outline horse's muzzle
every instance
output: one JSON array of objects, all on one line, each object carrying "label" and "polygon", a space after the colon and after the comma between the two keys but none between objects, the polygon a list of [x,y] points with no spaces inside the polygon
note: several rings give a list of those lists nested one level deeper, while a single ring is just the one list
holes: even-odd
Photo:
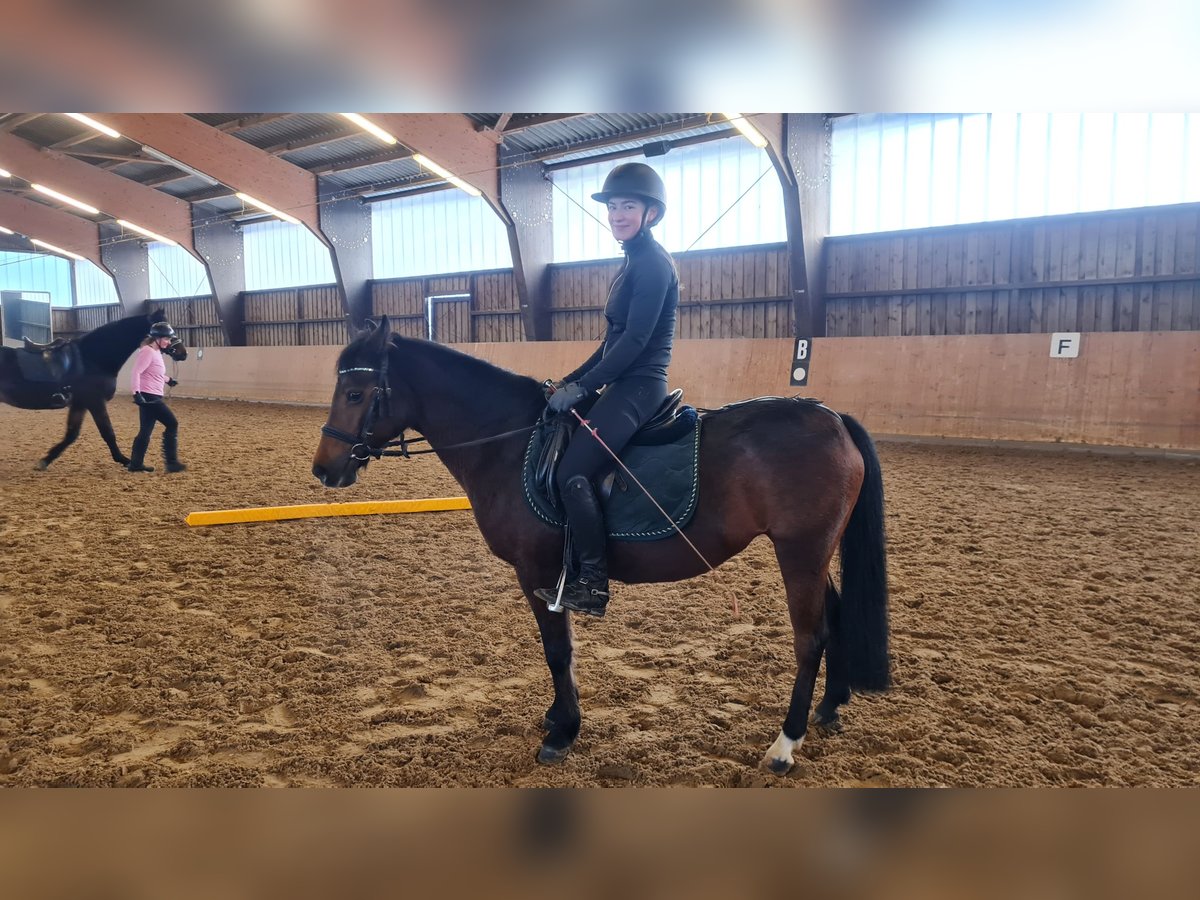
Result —
[{"label": "horse's muzzle", "polygon": [[357,465],[348,465],[341,470],[340,474],[335,476],[323,465],[315,462],[312,468],[312,473],[325,487],[342,488],[353,485],[357,479]]}]

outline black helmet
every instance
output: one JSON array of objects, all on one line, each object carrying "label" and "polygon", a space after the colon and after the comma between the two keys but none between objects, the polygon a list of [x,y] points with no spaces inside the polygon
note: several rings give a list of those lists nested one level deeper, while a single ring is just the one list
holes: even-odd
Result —
[{"label": "black helmet", "polygon": [[154,338],[175,338],[175,333],[171,325],[165,321],[160,321],[152,325],[148,332],[148,336]]},{"label": "black helmet", "polygon": [[661,221],[666,211],[664,181],[654,169],[643,163],[626,163],[614,168],[605,179],[602,190],[591,195],[594,200],[605,203],[613,196],[634,196],[642,199],[658,209],[658,215],[652,225]]}]

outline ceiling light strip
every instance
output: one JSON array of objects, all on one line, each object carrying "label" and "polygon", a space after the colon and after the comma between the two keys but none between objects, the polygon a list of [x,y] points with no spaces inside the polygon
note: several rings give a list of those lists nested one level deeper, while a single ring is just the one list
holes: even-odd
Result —
[{"label": "ceiling light strip", "polygon": [[177,242],[127,220],[118,218],[117,222],[124,227],[141,234],[154,240],[165,244],[169,246],[178,246]]},{"label": "ceiling light strip", "polygon": [[120,133],[108,126],[82,113],[66,113],[64,114],[110,137],[119,139],[123,136]]},{"label": "ceiling light strip", "polygon": [[31,238],[30,242],[35,245],[42,247],[52,252],[70,257],[85,262],[89,261],[85,257],[52,244],[40,240],[35,238]]},{"label": "ceiling light strip", "polygon": [[768,143],[766,139],[749,121],[745,114],[741,113],[722,113],[730,122],[736,128],[756,147],[761,148],[765,148]]},{"label": "ceiling light strip", "polygon": [[424,155],[418,153],[413,155],[412,159],[423,167],[443,178],[473,197],[481,197],[481,191],[453,174]]},{"label": "ceiling light strip", "polygon": [[397,139],[385,130],[371,122],[360,114],[356,113],[341,113],[339,114],[356,125],[387,144],[394,144],[398,143]]},{"label": "ceiling light strip", "polygon": [[93,206],[37,183],[31,183],[32,188],[55,199],[94,215],[99,214],[99,210]]},{"label": "ceiling light strip", "polygon": [[245,203],[266,212],[276,216],[286,222],[297,225],[303,224],[298,219],[267,204],[249,195],[242,192],[237,192],[236,197]]}]

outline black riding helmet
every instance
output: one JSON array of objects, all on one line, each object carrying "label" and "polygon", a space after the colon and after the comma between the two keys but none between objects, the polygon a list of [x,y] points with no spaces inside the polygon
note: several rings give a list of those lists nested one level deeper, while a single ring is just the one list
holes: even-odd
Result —
[{"label": "black riding helmet", "polygon": [[591,195],[594,200],[605,203],[613,196],[633,196],[644,200],[648,205],[658,208],[658,215],[650,225],[652,227],[661,221],[666,212],[665,187],[663,180],[654,169],[644,163],[627,163],[618,166],[609,173],[605,180],[601,191]]},{"label": "black riding helmet", "polygon": [[148,336],[154,338],[175,338],[175,333],[171,325],[165,321],[160,321],[152,325],[148,332]]}]

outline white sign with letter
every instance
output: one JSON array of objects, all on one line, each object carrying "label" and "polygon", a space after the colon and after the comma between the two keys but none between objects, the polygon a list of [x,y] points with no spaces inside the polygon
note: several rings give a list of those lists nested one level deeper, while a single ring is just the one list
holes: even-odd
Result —
[{"label": "white sign with letter", "polygon": [[1050,358],[1078,358],[1081,340],[1081,333],[1052,333],[1050,353]]},{"label": "white sign with letter", "polygon": [[800,337],[795,339],[793,358],[791,362],[790,386],[803,386],[807,384],[808,374],[811,369],[812,347],[812,339],[807,337]]}]

